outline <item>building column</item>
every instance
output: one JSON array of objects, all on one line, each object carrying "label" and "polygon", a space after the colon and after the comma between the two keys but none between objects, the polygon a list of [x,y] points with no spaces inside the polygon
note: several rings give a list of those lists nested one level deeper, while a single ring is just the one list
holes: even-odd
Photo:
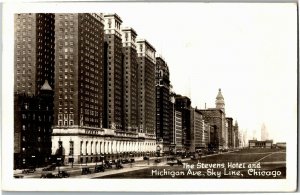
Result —
[{"label": "building column", "polygon": [[87,146],[87,154],[90,155],[91,153],[91,142],[86,142],[88,143]]},{"label": "building column", "polygon": [[112,141],[111,146],[111,153],[114,154],[116,153],[115,146],[116,148],[116,141],[114,141],[116,140]]},{"label": "building column", "polygon": [[106,141],[104,141],[103,144],[103,153],[106,153]]},{"label": "building column", "polygon": [[90,151],[91,149],[90,153],[94,155],[95,154],[94,149],[94,142],[92,140],[90,146],[91,144],[90,148],[91,146]]},{"label": "building column", "polygon": [[103,152],[102,147],[103,144],[100,140],[99,145],[99,153],[101,154]]},{"label": "building column", "polygon": [[98,152],[98,141],[96,141],[95,144],[95,154],[98,154],[99,150]]},{"label": "building column", "polygon": [[86,141],[83,141],[82,148],[82,154],[85,155],[86,155]]},{"label": "building column", "polygon": [[116,141],[116,153],[119,153],[119,141]]}]

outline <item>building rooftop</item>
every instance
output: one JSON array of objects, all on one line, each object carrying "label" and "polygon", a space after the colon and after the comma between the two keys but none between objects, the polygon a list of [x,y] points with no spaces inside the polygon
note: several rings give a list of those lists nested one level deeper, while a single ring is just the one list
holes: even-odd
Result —
[{"label": "building rooftop", "polygon": [[155,48],[145,39],[139,38],[135,41],[138,43],[146,42],[144,43],[151,48],[153,50],[155,51],[153,52],[156,52]]},{"label": "building rooftop", "polygon": [[52,91],[52,89],[48,82],[48,80],[45,80],[45,81],[42,87],[41,86],[41,90],[45,90]]},{"label": "building rooftop", "polygon": [[116,13],[106,13],[105,15],[104,13],[104,18],[109,17],[113,17],[121,23],[123,22],[121,18],[120,19],[120,15],[119,17]]},{"label": "building rooftop", "polygon": [[122,27],[121,30],[124,31],[131,31],[136,37],[137,35],[137,34],[135,30],[133,28],[129,27]]}]

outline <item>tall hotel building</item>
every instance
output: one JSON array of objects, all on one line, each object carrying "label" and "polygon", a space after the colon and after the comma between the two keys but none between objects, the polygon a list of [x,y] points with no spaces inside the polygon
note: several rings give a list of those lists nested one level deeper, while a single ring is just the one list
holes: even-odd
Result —
[{"label": "tall hotel building", "polygon": [[105,103],[105,110],[104,127],[112,129],[123,130],[124,123],[123,110],[123,65],[122,42],[122,36],[121,27],[122,21],[120,17],[116,14],[104,14],[105,25],[104,29],[105,35],[105,54],[106,56],[104,64],[105,74]]},{"label": "tall hotel building", "polygon": [[155,67],[156,63],[155,52],[156,52],[153,46],[149,42],[144,39],[138,39],[137,42],[138,64],[138,115],[139,133],[143,133],[151,135],[155,135],[156,121],[156,98],[155,89],[156,91],[155,84]]},{"label": "tall hotel building", "polygon": [[156,57],[156,135],[157,143],[158,143],[163,146],[162,151],[168,152],[170,149],[170,128],[169,130],[170,122],[171,111],[170,108],[170,86],[169,71],[168,67],[166,63],[162,57]]},{"label": "tall hotel building", "polygon": [[136,42],[136,37],[137,35],[133,28],[124,27],[126,28],[122,28],[122,35],[124,60],[123,77],[123,104],[124,116],[124,127],[125,131],[137,132],[138,126],[137,120],[138,98],[137,94],[138,90],[138,78],[137,71],[138,63],[137,59]]},{"label": "tall hotel building", "polygon": [[116,14],[85,14],[56,14],[56,75],[55,94],[55,124],[52,137],[52,154],[57,155],[60,159],[64,159],[64,163],[77,163],[96,162],[105,159],[113,159],[130,155],[141,156],[148,152],[154,155],[155,149],[155,143],[154,138],[148,138],[140,139],[137,133],[124,131],[123,102],[124,101],[123,94],[124,72],[123,65],[122,40],[120,27],[121,21]]},{"label": "tall hotel building", "polygon": [[38,13],[34,14],[26,13],[15,14],[14,23],[14,32],[15,36],[14,43],[14,50],[15,54],[14,59],[14,168],[24,168],[30,166],[40,166],[48,162],[51,154],[51,138],[53,119],[53,101],[54,75],[54,14],[42,14]]},{"label": "tall hotel building", "polygon": [[[79,162],[93,161],[94,154],[101,150],[99,142],[94,140],[99,133],[102,126],[103,100],[103,57],[104,29],[103,20],[100,14],[91,14],[85,13],[83,14],[56,14],[55,27],[55,39],[56,45],[55,54],[55,117],[53,134],[52,139],[52,154],[65,156],[65,160]],[[86,137],[85,141],[82,136]]]}]

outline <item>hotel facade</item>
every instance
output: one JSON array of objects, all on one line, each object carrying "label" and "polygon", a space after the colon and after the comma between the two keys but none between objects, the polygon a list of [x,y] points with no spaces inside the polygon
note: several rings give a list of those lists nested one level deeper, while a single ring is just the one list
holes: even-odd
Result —
[{"label": "hotel facade", "polygon": [[[126,110],[122,105],[127,98],[123,99],[123,80],[124,66],[122,47],[121,19],[114,14],[110,15],[94,14],[56,14],[56,49],[56,56],[55,99],[55,118],[54,127],[52,135],[52,155],[55,155],[65,163],[82,163],[95,162],[106,159],[113,159],[128,156],[134,156],[153,155],[155,151],[155,135],[148,136],[144,133],[137,132],[136,130],[130,131],[124,127],[123,115]],[[130,84],[137,85],[135,82]]]}]

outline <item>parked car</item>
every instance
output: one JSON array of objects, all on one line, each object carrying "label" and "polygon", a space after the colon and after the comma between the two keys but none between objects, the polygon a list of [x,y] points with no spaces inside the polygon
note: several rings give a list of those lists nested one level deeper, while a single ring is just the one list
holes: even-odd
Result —
[{"label": "parked car", "polygon": [[134,157],[133,159],[132,157],[130,160],[130,163],[134,163],[135,161]]},{"label": "parked car", "polygon": [[91,170],[87,167],[83,168],[82,169],[81,174],[84,175],[91,174]]},{"label": "parked car", "polygon": [[116,166],[117,170],[118,169],[124,168],[123,167],[121,163],[117,163]]},{"label": "parked car", "polygon": [[160,163],[161,161],[161,159],[155,159],[154,162],[156,163]]},{"label": "parked car", "polygon": [[169,157],[171,158],[167,158],[167,164],[171,166],[176,165],[182,165],[182,161],[174,157]]},{"label": "parked car", "polygon": [[52,173],[43,173],[40,178],[56,178],[56,176]]},{"label": "parked car", "polygon": [[41,170],[43,171],[52,171],[56,169],[56,164],[53,164],[49,165],[46,167]]},{"label": "parked car", "polygon": [[112,167],[112,163],[108,162],[110,161],[105,161],[104,168],[107,169],[113,168]]},{"label": "parked car", "polygon": [[14,174],[14,178],[23,178],[25,176],[22,175]]},{"label": "parked car", "polygon": [[29,168],[22,170],[23,175],[24,174],[33,173],[36,171],[35,167],[29,167]]},{"label": "parked car", "polygon": [[59,171],[57,175],[58,178],[65,178],[70,177],[70,174],[66,171]]},{"label": "parked car", "polygon": [[96,165],[94,169],[95,174],[96,173],[100,172],[104,172],[105,170],[104,166],[102,165]]},{"label": "parked car", "polygon": [[193,154],[190,156],[191,160],[196,160],[197,159],[195,154]]},{"label": "parked car", "polygon": [[129,163],[129,160],[125,158],[126,159],[122,159],[121,161],[124,165],[125,164]]}]

